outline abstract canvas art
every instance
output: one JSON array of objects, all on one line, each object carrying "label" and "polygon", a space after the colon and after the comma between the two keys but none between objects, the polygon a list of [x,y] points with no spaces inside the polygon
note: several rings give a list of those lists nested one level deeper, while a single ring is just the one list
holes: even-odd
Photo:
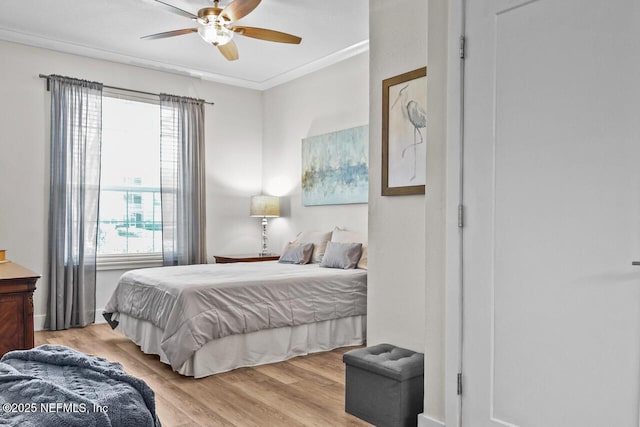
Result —
[{"label": "abstract canvas art", "polygon": [[302,197],[304,206],[345,204],[368,203],[368,125],[353,128],[302,139]]},{"label": "abstract canvas art", "polygon": [[426,68],[418,69],[383,81],[383,115],[382,138],[382,195],[395,195],[424,194],[426,181],[426,95],[427,91]]}]

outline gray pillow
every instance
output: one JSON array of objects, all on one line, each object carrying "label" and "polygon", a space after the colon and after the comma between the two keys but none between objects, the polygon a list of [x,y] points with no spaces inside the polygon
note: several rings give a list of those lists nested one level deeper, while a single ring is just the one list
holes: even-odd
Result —
[{"label": "gray pillow", "polygon": [[279,260],[280,263],[301,264],[306,264],[310,261],[313,250],[313,243],[302,244],[292,243],[288,243]]},{"label": "gray pillow", "polygon": [[319,267],[350,269],[355,268],[362,254],[362,243],[348,243],[328,242],[324,255]]}]

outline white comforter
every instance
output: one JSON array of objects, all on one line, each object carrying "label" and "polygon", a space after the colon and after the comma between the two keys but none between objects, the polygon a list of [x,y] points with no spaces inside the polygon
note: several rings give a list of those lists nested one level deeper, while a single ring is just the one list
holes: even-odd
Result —
[{"label": "white comforter", "polygon": [[321,268],[316,264],[300,265],[282,264],[275,262],[210,264],[142,269],[128,272],[122,276],[114,293],[105,308],[105,317],[110,318],[118,313],[125,313],[134,317],[150,321],[164,331],[161,346],[174,369],[178,369],[200,348],[213,339],[270,328],[298,325],[339,318],[366,314],[366,271]]}]

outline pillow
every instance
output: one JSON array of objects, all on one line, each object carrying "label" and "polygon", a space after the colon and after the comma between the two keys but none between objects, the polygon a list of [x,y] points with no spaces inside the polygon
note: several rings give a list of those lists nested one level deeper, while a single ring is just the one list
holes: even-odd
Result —
[{"label": "pillow", "polygon": [[301,244],[289,242],[285,248],[279,260],[280,263],[301,264],[306,264],[310,261],[313,250],[313,243]]},{"label": "pillow", "polygon": [[324,256],[320,265],[320,267],[348,269],[354,269],[357,265],[362,253],[362,243],[346,243],[328,242]]},{"label": "pillow", "polygon": [[349,243],[355,242],[356,243],[362,243],[362,254],[357,266],[357,268],[363,269],[367,269],[368,253],[367,236],[356,232],[344,230],[336,227],[333,232],[331,240],[332,242]]},{"label": "pillow", "polygon": [[293,243],[300,244],[313,243],[313,251],[310,263],[318,263],[322,260],[325,250],[327,243],[331,238],[332,232],[320,232],[313,231],[309,232],[305,232],[299,233]]}]

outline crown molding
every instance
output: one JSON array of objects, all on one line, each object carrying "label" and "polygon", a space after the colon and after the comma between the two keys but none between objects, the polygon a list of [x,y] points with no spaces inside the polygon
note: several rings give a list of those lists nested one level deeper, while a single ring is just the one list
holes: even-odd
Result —
[{"label": "crown molding", "polygon": [[311,73],[340,62],[362,53],[369,51],[369,40],[365,40],[312,62],[299,67],[262,82],[259,86],[262,91],[285,83]]},{"label": "crown molding", "polygon": [[0,27],[0,40],[96,59],[136,66],[149,69],[196,78],[208,81],[239,87],[263,91],[347,59],[358,54],[368,51],[370,41],[366,40],[358,43],[302,66],[261,82],[242,79],[177,65],[140,58],[69,42],[51,39],[27,33]]}]

